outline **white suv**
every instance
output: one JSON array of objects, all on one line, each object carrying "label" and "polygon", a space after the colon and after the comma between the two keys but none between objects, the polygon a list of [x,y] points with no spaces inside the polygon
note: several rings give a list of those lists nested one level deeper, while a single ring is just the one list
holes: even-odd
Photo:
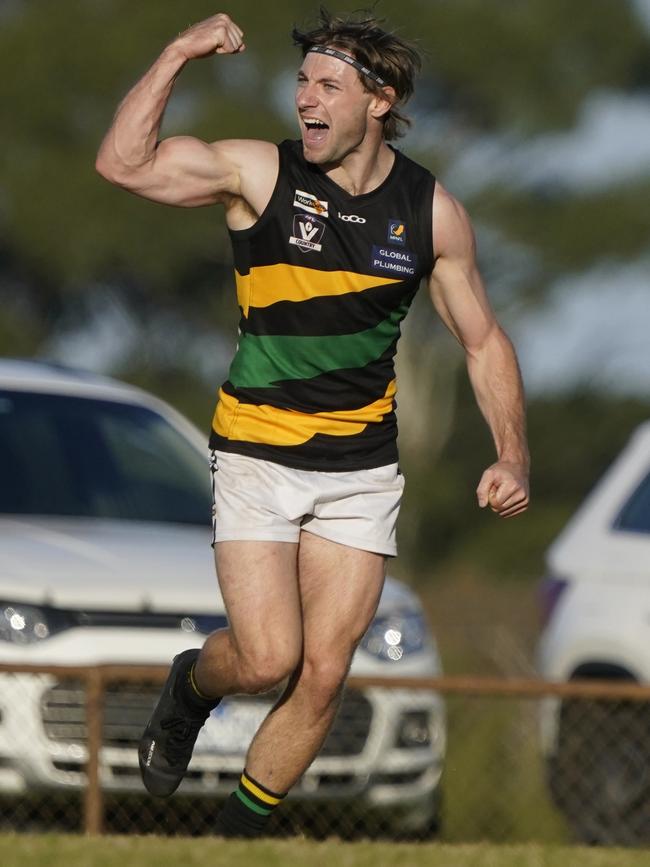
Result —
[{"label": "white suv", "polygon": [[[539,670],[545,678],[558,681],[593,678],[650,684],[650,421],[641,426],[547,552],[548,574],[543,586],[547,622],[539,647]],[[648,842],[650,838],[650,704],[635,702],[588,701],[575,699],[570,701],[549,701],[544,704],[542,735],[553,794],[579,836],[587,842]]]},{"label": "white suv", "polygon": [[[141,390],[110,380],[40,363],[0,360],[0,662],[52,665],[109,663],[168,665],[176,652],[202,644],[205,635],[227,623],[216,581],[210,544],[210,487],[205,437],[169,406]],[[444,706],[439,696],[427,691],[349,688],[324,749],[291,794],[291,801],[362,805],[365,814],[391,818],[401,830],[416,832],[435,827],[445,740]],[[80,685],[51,677],[4,674],[0,675],[0,795],[56,789],[74,791],[84,786],[85,737],[84,693]],[[417,597],[403,583],[388,579],[376,617],[355,656],[351,674],[375,676],[439,676],[440,660]],[[226,796],[236,784],[250,737],[271,705],[271,695],[225,699],[211,716],[200,737],[180,795],[208,798]],[[161,687],[114,684],[106,695],[101,777],[105,790],[115,793],[142,793],[136,745]]]}]

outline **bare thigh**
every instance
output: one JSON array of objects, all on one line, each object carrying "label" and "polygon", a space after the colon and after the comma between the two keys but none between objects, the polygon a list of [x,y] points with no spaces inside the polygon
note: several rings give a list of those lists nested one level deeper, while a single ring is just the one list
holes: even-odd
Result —
[{"label": "bare thigh", "polygon": [[231,638],[235,649],[242,659],[252,658],[257,661],[268,659],[271,654],[284,660],[299,660],[302,646],[302,621],[297,570],[297,545],[289,542],[245,541],[225,541],[215,544],[215,559],[219,584],[228,616]]},{"label": "bare thigh", "polygon": [[298,560],[299,584],[303,623],[303,651],[306,665],[321,667],[331,661],[334,677],[338,668],[346,671],[353,651],[364,634],[376,611],[385,579],[385,559],[383,555],[342,545],[303,531],[300,537]]}]

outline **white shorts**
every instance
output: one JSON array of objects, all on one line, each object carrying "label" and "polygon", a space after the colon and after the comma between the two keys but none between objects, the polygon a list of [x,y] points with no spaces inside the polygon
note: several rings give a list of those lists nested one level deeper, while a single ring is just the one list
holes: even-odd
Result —
[{"label": "white shorts", "polygon": [[405,480],[396,463],[371,469],[342,472],[308,471],[290,468],[273,462],[214,450],[211,463],[213,486],[213,542],[240,540],[282,541],[297,543],[303,530],[344,545],[389,556],[396,556],[395,530]]}]

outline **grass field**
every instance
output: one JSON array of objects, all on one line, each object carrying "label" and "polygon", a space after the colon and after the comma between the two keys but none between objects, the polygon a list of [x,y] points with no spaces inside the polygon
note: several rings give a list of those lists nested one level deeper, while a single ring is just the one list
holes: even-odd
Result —
[{"label": "grass field", "polygon": [[402,867],[638,867],[650,863],[650,851],[548,847],[531,844],[523,846],[415,844],[314,842],[302,841],[225,842],[210,838],[176,839],[149,837],[107,837],[90,839],[78,836],[0,834],[0,864],[4,867],[122,867],[129,865],[140,867],[236,867],[306,867],[393,867],[398,864]]}]

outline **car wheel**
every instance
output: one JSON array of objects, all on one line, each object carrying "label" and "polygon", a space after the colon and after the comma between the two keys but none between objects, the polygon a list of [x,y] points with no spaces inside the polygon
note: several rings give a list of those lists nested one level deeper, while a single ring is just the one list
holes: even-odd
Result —
[{"label": "car wheel", "polygon": [[598,843],[630,845],[650,842],[650,708],[642,703],[587,700],[568,700],[561,705],[557,751],[549,761],[549,779],[552,795],[578,838],[588,844]]}]

